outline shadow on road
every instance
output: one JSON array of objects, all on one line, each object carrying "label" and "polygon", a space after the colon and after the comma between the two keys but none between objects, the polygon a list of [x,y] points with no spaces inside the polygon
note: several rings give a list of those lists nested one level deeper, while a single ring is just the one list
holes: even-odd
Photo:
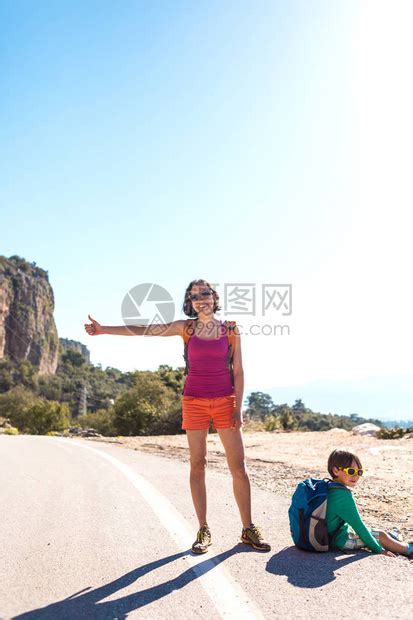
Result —
[{"label": "shadow on road", "polygon": [[69,620],[78,620],[82,618],[106,620],[114,619],[119,620],[125,620],[129,613],[168,595],[174,591],[180,589],[215,567],[228,558],[239,553],[255,553],[252,549],[240,543],[232,548],[215,556],[209,557],[196,565],[197,575],[191,567],[170,580],[112,601],[102,603],[98,602],[108,597],[130,585],[146,574],[176,560],[192,555],[190,549],[155,561],[138,568],[107,584],[95,589],[86,588],[65,599],[42,608],[33,610],[14,616],[12,620]]},{"label": "shadow on road", "polygon": [[319,553],[302,551],[293,546],[283,549],[272,557],[267,564],[266,570],[275,575],[284,575],[288,577],[288,582],[298,587],[307,588],[318,588],[336,579],[336,571],[348,564],[368,557],[369,553],[363,553],[359,551],[350,555],[345,554],[341,551],[335,552]]}]

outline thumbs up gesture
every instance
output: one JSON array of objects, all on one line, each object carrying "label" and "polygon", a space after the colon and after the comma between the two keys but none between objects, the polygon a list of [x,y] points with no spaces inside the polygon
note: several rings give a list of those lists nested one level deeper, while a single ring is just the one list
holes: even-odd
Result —
[{"label": "thumbs up gesture", "polygon": [[91,323],[86,323],[84,324],[86,332],[91,336],[94,336],[103,334],[103,330],[101,325],[89,315],[88,316],[89,320],[90,319]]}]

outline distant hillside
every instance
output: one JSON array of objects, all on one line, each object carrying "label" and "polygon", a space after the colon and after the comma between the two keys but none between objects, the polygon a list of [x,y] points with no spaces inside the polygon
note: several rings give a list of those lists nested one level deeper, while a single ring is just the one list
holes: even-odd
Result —
[{"label": "distant hillside", "polygon": [[90,364],[90,354],[89,350],[87,346],[77,341],[65,338],[59,338],[59,340],[63,350],[68,351],[66,350],[76,351],[81,354],[84,359],[86,363]]},{"label": "distant hillside", "polygon": [[413,420],[385,420],[387,421],[383,421],[383,425],[387,428],[413,428]]},{"label": "distant hillside", "polygon": [[271,388],[267,390],[271,395],[275,402],[293,402],[297,395],[305,401],[312,403],[313,408],[324,413],[332,412],[342,415],[356,413],[361,416],[378,418],[385,422],[398,420],[411,421],[413,416],[413,372],[405,374],[385,377],[373,376],[358,379],[334,380],[322,379],[307,383],[298,384],[287,387],[280,386]]}]

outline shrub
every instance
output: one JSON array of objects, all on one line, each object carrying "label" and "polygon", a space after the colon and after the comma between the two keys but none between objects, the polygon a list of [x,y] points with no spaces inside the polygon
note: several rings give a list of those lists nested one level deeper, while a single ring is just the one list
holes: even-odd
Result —
[{"label": "shrub", "polygon": [[45,434],[49,431],[55,430],[57,431],[62,430],[70,424],[70,413],[66,404],[62,404],[36,397],[32,392],[20,386],[0,395],[0,416],[9,418],[11,424],[19,429],[20,432],[31,434]]},{"label": "shrub", "polygon": [[243,431],[244,432],[263,432],[266,430],[263,422],[259,420],[244,418]]},{"label": "shrub", "polygon": [[270,415],[265,418],[264,425],[265,430],[270,432],[281,429],[282,427],[281,421],[279,417],[272,415]]},{"label": "shrub", "polygon": [[29,360],[22,360],[15,362],[7,358],[0,360],[0,392],[6,392],[17,386],[23,386],[33,391],[36,391],[38,386],[38,368],[33,365]]},{"label": "shrub", "polygon": [[18,429],[15,427],[8,427],[4,429],[3,434],[10,435],[18,435],[19,433]]},{"label": "shrub", "polygon": [[246,416],[251,419],[262,420],[271,413],[272,409],[274,408],[274,404],[270,395],[260,392],[252,392],[246,399],[247,403]]},{"label": "shrub", "polygon": [[166,411],[159,412],[153,420],[150,426],[149,431],[150,434],[157,435],[177,434],[183,432],[181,427],[182,421],[181,405],[178,399],[174,399]]},{"label": "shrub", "polygon": [[0,416],[8,418],[13,425],[21,429],[25,417],[27,412],[39,399],[29,390],[21,386],[18,386],[0,395]]},{"label": "shrub", "polygon": [[378,432],[377,437],[381,439],[395,439],[400,438],[404,436],[413,432],[413,428],[401,428],[397,427],[395,428],[383,428]]},{"label": "shrub", "polygon": [[114,423],[115,419],[115,414],[113,409],[105,410],[107,409],[100,409],[95,412],[91,412],[78,417],[76,421],[80,424],[81,428],[93,428],[102,435],[105,436],[112,437],[116,435],[115,427]]},{"label": "shrub", "polygon": [[298,426],[298,423],[293,411],[287,404],[277,406],[275,409],[281,426],[285,430],[297,430]]},{"label": "shrub", "polygon": [[63,382],[61,377],[52,375],[44,375],[39,377],[38,386],[39,396],[46,398],[48,400],[60,401],[62,397],[62,386]]},{"label": "shrub", "polygon": [[160,377],[149,371],[135,372],[135,386],[124,394],[114,403],[114,420],[115,434],[124,436],[175,433],[180,431],[180,399],[174,390],[166,385]]},{"label": "shrub", "polygon": [[39,399],[35,404],[25,411],[24,415],[20,416],[20,420],[19,429],[23,432],[28,434],[41,435],[45,434],[49,431],[58,431],[62,430],[68,426],[70,422],[70,412],[67,404],[61,404],[56,402]]}]

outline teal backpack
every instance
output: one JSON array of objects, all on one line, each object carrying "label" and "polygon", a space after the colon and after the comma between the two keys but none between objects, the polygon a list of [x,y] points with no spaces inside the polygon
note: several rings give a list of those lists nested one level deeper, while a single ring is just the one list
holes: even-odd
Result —
[{"label": "teal backpack", "polygon": [[322,479],[308,478],[298,484],[292,498],[292,501],[288,512],[291,536],[296,546],[303,550],[321,552],[329,551],[333,538],[341,526],[330,536],[327,531],[326,517],[328,494],[328,488],[340,488],[349,492],[345,486],[327,479]]}]

